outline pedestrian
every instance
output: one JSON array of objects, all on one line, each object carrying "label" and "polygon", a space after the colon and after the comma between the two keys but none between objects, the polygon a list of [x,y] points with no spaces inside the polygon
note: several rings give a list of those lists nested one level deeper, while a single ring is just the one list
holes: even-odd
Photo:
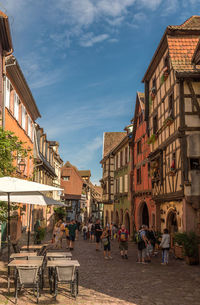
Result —
[{"label": "pedestrian", "polygon": [[63,220],[60,226],[60,235],[59,237],[60,241],[60,245],[62,249],[62,239],[64,235],[65,231],[65,223]]},{"label": "pedestrian", "polygon": [[126,230],[125,225],[121,225],[121,228],[118,233],[118,238],[120,251],[122,259],[128,259],[128,254],[127,256],[128,248],[128,244],[129,232]]},{"label": "pedestrian", "polygon": [[157,255],[155,254],[155,250],[156,238],[154,227],[152,226],[149,230],[149,236],[151,244],[153,249],[152,250],[152,256],[153,256]]},{"label": "pedestrian", "polygon": [[96,251],[99,251],[99,248],[100,238],[102,234],[102,229],[100,224],[100,220],[98,219],[96,220],[95,229],[96,244]]},{"label": "pedestrian", "polygon": [[168,230],[169,229],[164,229],[164,234],[162,235],[162,239],[160,245],[160,246],[162,249],[162,263],[160,264],[164,265],[167,265],[168,263],[169,254],[170,244],[170,236]]},{"label": "pedestrian", "polygon": [[137,234],[136,241],[137,239],[138,249],[138,258],[137,263],[139,263],[146,264],[145,260],[146,256],[146,249],[148,241],[147,241],[145,229],[147,227],[144,225],[142,225],[139,230]]},{"label": "pedestrian", "polygon": [[95,226],[93,222],[92,224],[90,234],[91,237],[91,241],[94,242],[95,232]]},{"label": "pedestrian", "polygon": [[67,244],[66,249],[69,249],[70,245],[69,229],[69,222],[66,222],[65,226],[65,230],[66,242]]},{"label": "pedestrian", "polygon": [[84,224],[83,228],[82,226],[83,239],[86,240],[87,240],[87,236],[88,228],[86,224]]},{"label": "pedestrian", "polygon": [[92,241],[91,230],[92,226],[92,222],[89,222],[88,227],[88,237],[90,241]]},{"label": "pedestrian", "polygon": [[60,220],[55,224],[53,232],[53,236],[55,241],[55,249],[60,249],[61,246],[60,241],[60,233],[61,235],[60,227],[62,223],[62,220]]},{"label": "pedestrian", "polygon": [[[104,259],[112,259],[111,254],[110,236],[109,228],[107,227],[106,226],[103,230],[101,237],[102,242],[104,247]],[[106,255],[108,252],[108,256]]]},{"label": "pedestrian", "polygon": [[73,220],[72,219],[68,227],[69,228],[69,232],[70,246],[70,250],[73,250],[74,248],[74,243],[76,235],[77,226],[75,221]]},{"label": "pedestrian", "polygon": [[151,256],[153,252],[153,247],[151,243],[151,235],[149,229],[149,228],[146,224],[145,231],[147,241],[146,252],[146,260],[149,264],[151,261]]}]

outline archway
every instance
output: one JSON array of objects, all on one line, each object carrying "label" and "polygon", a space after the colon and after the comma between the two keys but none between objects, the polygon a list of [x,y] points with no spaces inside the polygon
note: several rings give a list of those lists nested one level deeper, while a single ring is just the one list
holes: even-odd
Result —
[{"label": "archway", "polygon": [[118,211],[116,211],[115,219],[115,223],[118,227],[119,225],[119,216]]},{"label": "archway", "polygon": [[129,214],[130,213],[126,212],[125,217],[125,226],[129,233],[130,233],[130,219]]},{"label": "archway", "polygon": [[178,225],[176,213],[174,210],[172,210],[168,213],[167,220],[167,229],[168,229],[170,234],[176,233],[178,230]]},{"label": "archway", "polygon": [[148,208],[146,202],[144,202],[141,208],[141,225],[145,225],[149,226],[149,213]]}]

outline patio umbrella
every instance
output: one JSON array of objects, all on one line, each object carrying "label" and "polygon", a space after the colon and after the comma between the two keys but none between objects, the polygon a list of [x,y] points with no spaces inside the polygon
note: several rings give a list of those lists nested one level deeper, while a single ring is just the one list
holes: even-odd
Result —
[{"label": "patio umbrella", "polygon": [[[55,187],[26,180],[12,177],[3,177],[1,178],[0,179],[0,196],[1,196],[8,199],[7,200],[3,199],[8,202],[8,262],[9,264],[10,252],[10,202],[16,202],[16,198],[17,199],[19,204],[20,203],[37,204],[36,198],[38,195],[38,199],[42,200],[42,196],[45,197],[40,193],[42,192],[57,191],[62,191],[62,189]],[[10,288],[10,268],[8,268],[8,291]],[[29,202],[22,202],[22,198],[24,198],[23,200],[27,199]],[[35,201],[31,202],[31,197],[36,200]],[[22,196],[27,196],[27,198],[26,198]],[[42,205],[45,205],[44,201]],[[38,204],[41,205],[39,202]],[[29,196],[29,200],[28,199]]]}]

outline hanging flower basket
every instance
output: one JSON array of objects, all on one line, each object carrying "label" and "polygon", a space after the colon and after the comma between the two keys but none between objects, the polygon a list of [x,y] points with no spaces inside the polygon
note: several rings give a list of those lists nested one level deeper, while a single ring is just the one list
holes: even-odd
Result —
[{"label": "hanging flower basket", "polygon": [[152,87],[150,94],[152,100],[154,100],[154,99],[156,95],[156,88],[154,87]]},{"label": "hanging flower basket", "polygon": [[156,134],[152,134],[150,138],[148,139],[147,143],[149,144],[153,144],[156,140],[158,136]]},{"label": "hanging flower basket", "polygon": [[162,73],[161,80],[160,78],[161,85],[166,81],[169,75],[168,67],[164,67]]},{"label": "hanging flower basket", "polygon": [[169,117],[164,121],[163,125],[166,126],[170,126],[173,122],[174,121],[173,118]]}]

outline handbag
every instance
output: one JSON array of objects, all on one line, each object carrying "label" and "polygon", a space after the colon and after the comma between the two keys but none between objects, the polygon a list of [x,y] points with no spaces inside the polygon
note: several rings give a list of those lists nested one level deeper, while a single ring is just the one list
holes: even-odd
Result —
[{"label": "handbag", "polygon": [[102,238],[102,242],[104,246],[107,246],[108,244],[108,238]]}]

